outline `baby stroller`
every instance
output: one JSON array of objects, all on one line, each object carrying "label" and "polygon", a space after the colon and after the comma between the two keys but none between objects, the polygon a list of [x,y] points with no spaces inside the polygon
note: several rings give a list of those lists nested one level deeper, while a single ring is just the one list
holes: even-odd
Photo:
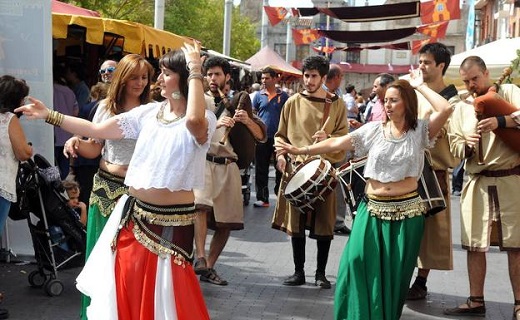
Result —
[{"label": "baby stroller", "polygon": [[59,296],[64,288],[62,283],[58,278],[58,270],[82,266],[85,259],[84,255],[86,243],[86,232],[75,211],[67,205],[68,200],[65,191],[62,187],[58,168],[51,166],[47,160],[37,153],[34,158],[20,164],[17,177],[17,190],[18,202],[12,205],[10,216],[13,220],[27,219],[38,269],[29,274],[28,281],[32,287],[43,288],[49,296]]}]

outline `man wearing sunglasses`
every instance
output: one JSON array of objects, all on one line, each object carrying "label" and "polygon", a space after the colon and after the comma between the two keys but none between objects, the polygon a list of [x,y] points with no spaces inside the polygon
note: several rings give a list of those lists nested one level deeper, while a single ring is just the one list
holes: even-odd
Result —
[{"label": "man wearing sunglasses", "polygon": [[101,76],[101,81],[105,83],[110,83],[114,72],[116,68],[117,62],[112,60],[105,60],[102,64],[99,70],[100,78]]}]

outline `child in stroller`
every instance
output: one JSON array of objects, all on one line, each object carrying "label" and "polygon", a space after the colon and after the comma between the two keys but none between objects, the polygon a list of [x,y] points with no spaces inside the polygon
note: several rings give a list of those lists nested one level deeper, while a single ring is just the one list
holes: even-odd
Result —
[{"label": "child in stroller", "polygon": [[[38,269],[29,274],[29,283],[36,288],[44,286],[47,293],[52,296],[61,294],[63,286],[57,278],[57,270],[66,268],[82,266],[84,262],[84,255],[86,239],[85,229],[74,210],[69,207],[65,191],[61,182],[58,167],[52,167],[45,158],[36,153],[33,158],[20,164],[17,179],[17,187],[18,203],[13,205],[14,209],[10,212],[10,217],[16,220],[27,219],[32,240]],[[46,274],[46,270],[52,273]]]},{"label": "child in stroller", "polygon": [[71,180],[62,180],[62,186],[65,190],[67,195],[68,200],[67,205],[76,213],[77,217],[84,227],[86,226],[87,220],[87,208],[85,202],[79,201],[80,193],[80,188],[78,182]]}]

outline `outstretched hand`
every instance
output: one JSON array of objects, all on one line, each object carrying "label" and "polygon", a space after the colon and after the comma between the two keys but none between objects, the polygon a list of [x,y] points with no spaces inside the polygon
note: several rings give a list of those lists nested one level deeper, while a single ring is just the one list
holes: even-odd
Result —
[{"label": "outstretched hand", "polygon": [[21,113],[29,119],[46,119],[49,113],[49,110],[41,101],[31,97],[27,97],[31,103],[29,104],[24,105],[15,109],[14,112],[16,113],[20,112]]},{"label": "outstretched hand", "polygon": [[410,77],[408,81],[412,87],[417,88],[423,84],[424,84],[423,74],[421,70],[422,69],[410,69]]},{"label": "outstretched hand", "polygon": [[281,141],[276,141],[274,145],[277,156],[278,155],[292,154],[296,155],[301,153],[298,147],[296,147],[288,143]]}]

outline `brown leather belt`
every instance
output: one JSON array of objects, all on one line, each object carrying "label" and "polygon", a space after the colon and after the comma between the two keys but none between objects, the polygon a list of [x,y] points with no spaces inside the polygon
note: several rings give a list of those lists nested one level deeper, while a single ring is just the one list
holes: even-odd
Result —
[{"label": "brown leather belt", "polygon": [[488,177],[504,177],[514,175],[520,175],[520,166],[518,166],[511,169],[497,170],[484,170],[476,174],[480,175]]},{"label": "brown leather belt", "polygon": [[219,164],[223,165],[227,165],[236,162],[236,159],[225,157],[219,157],[208,155],[206,155],[206,160]]}]

